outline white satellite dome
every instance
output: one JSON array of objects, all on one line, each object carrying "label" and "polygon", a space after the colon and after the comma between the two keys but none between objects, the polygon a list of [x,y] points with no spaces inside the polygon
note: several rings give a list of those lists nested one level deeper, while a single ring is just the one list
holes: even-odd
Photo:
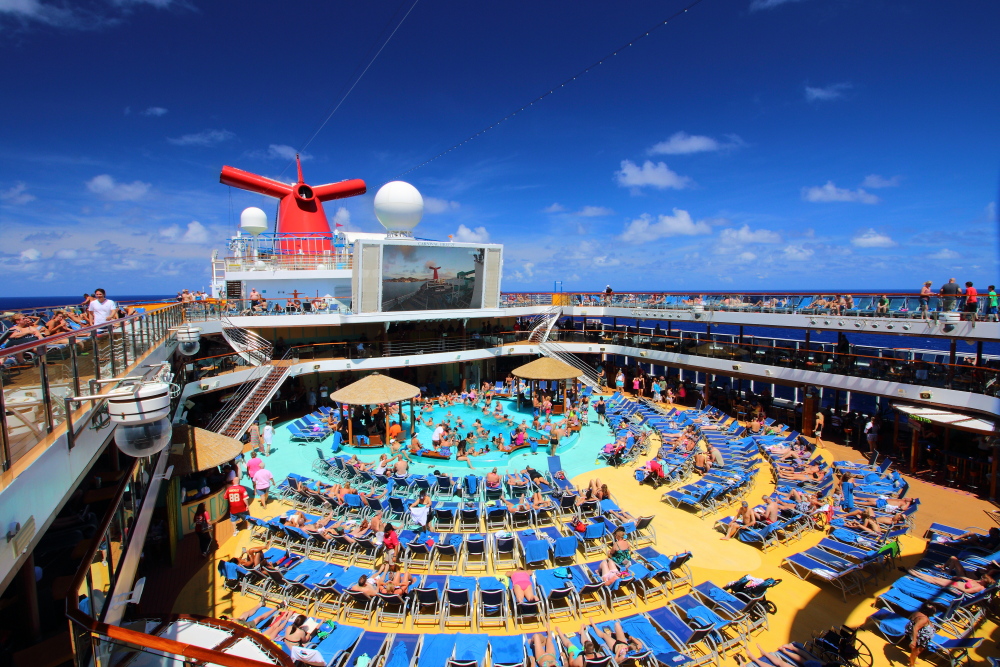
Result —
[{"label": "white satellite dome", "polygon": [[411,184],[401,181],[392,181],[382,186],[375,195],[374,202],[374,208],[376,216],[390,235],[394,233],[408,236],[421,220],[424,208],[423,198],[417,189]]},{"label": "white satellite dome", "polygon": [[267,231],[268,227],[267,215],[264,211],[256,207],[248,207],[242,211],[240,224],[241,230],[255,236]]}]

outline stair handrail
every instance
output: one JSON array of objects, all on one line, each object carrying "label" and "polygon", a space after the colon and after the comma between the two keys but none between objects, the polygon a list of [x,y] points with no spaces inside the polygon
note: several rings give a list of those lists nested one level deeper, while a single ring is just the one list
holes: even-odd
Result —
[{"label": "stair handrail", "polygon": [[226,315],[221,315],[222,335],[237,354],[251,365],[260,366],[267,364],[273,358],[273,344],[269,341],[252,331],[235,325]]},{"label": "stair handrail", "polygon": [[584,361],[577,355],[564,348],[554,341],[548,340],[539,344],[539,350],[543,355],[558,359],[583,372],[582,378],[584,383],[596,389],[599,385],[599,374],[595,369]]}]

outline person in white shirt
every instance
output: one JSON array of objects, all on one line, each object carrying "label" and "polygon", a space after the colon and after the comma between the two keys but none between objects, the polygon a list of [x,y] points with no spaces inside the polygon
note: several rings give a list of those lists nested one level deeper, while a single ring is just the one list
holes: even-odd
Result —
[{"label": "person in white shirt", "polygon": [[274,433],[274,429],[271,422],[269,420],[264,427],[262,432],[262,436],[265,447],[264,456],[271,454],[271,446]]},{"label": "person in white shirt", "polygon": [[88,307],[88,315],[91,325],[95,325],[102,324],[114,318],[114,313],[117,307],[114,301],[106,298],[106,293],[104,289],[97,289],[94,293],[94,298],[90,303]]},{"label": "person in white shirt", "polygon": [[319,404],[324,406],[328,405],[328,400],[329,392],[328,387],[324,381],[319,387]]},{"label": "person in white shirt", "polygon": [[444,425],[439,424],[432,434],[432,443],[436,443],[440,444],[443,435],[445,431]]}]

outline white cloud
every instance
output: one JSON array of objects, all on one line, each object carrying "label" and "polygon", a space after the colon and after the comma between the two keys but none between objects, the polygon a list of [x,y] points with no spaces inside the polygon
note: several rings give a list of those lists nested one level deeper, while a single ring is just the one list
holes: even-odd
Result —
[{"label": "white cloud", "polygon": [[564,207],[558,203],[554,203],[549,206],[543,209],[543,212],[548,213],[557,213],[565,211],[565,207]]},{"label": "white cloud", "polygon": [[803,261],[807,260],[813,256],[815,251],[813,249],[807,248],[801,245],[788,245],[783,250],[784,258],[790,261]]},{"label": "white cloud", "polygon": [[[270,144],[266,156],[273,159],[294,160],[298,151],[291,146],[274,144]],[[299,154],[299,159],[303,162],[310,160],[314,156],[304,152]]]},{"label": "white cloud", "polygon": [[862,189],[854,190],[836,187],[832,181],[828,181],[824,186],[802,187],[802,197],[805,201],[821,203],[836,202],[852,202],[868,204],[876,204],[880,201],[878,197]]},{"label": "white cloud", "polygon": [[185,244],[205,244],[209,242],[210,237],[209,230],[201,223],[197,221],[191,221],[183,232],[179,226],[175,224],[160,230],[160,234],[164,239]]},{"label": "white cloud", "polygon": [[580,211],[576,214],[583,217],[599,217],[611,215],[615,212],[611,209],[606,207],[588,205],[583,207]]},{"label": "white cloud", "polygon": [[741,263],[747,263],[753,261],[757,259],[757,255],[751,252],[743,252],[737,256],[736,260]]},{"label": "white cloud", "polygon": [[771,9],[787,3],[799,1],[800,0],[752,0],[748,10],[754,11]]},{"label": "white cloud", "polygon": [[209,129],[198,133],[188,134],[175,138],[168,138],[168,142],[180,146],[193,146],[206,147],[216,145],[232,139],[236,136],[233,132],[226,130]]},{"label": "white cloud", "polygon": [[885,178],[877,174],[872,174],[867,176],[862,183],[862,187],[867,188],[876,189],[892,187],[896,187],[900,185],[902,178],[901,176],[897,175],[890,178]]},{"label": "white cloud", "polygon": [[851,83],[847,82],[843,82],[820,87],[805,86],[805,97],[807,101],[827,101],[841,98],[845,93],[853,87]]},{"label": "white cloud", "polygon": [[111,176],[107,174],[101,174],[86,182],[87,189],[107,200],[116,201],[137,201],[143,198],[149,191],[151,184],[143,182],[137,180],[131,183],[119,183]]},{"label": "white cloud", "polygon": [[745,224],[740,229],[728,228],[723,230],[720,234],[720,241],[723,246],[740,246],[750,244],[773,244],[782,242],[779,234],[770,230],[764,229],[751,230],[749,226]]},{"label": "white cloud", "polygon": [[491,240],[489,234],[485,227],[481,226],[470,229],[461,223],[454,235],[454,240],[459,242],[478,243],[487,243]]},{"label": "white cloud", "polygon": [[619,265],[622,261],[620,259],[608,257],[607,255],[601,255],[599,256],[594,256],[592,259],[593,265],[601,267],[611,267]]},{"label": "white cloud", "polygon": [[928,255],[928,258],[936,260],[949,260],[958,259],[960,256],[960,254],[947,248],[944,248],[939,251],[935,253]]},{"label": "white cloud", "polygon": [[21,205],[26,204],[36,199],[35,196],[27,192],[27,185],[23,182],[17,181],[11,188],[0,191],[0,201],[16,205]]},{"label": "white cloud", "polygon": [[34,248],[27,248],[29,249],[22,250],[20,254],[20,258],[22,261],[33,262],[40,260],[41,255],[40,251]]},{"label": "white cloud", "polygon": [[622,160],[620,170],[615,175],[619,185],[627,187],[637,187],[650,186],[660,189],[670,188],[675,189],[683,189],[690,186],[692,182],[690,178],[679,175],[673,171],[663,162],[654,163],[648,160],[640,167],[629,160]]},{"label": "white cloud", "polygon": [[160,117],[168,113],[168,109],[161,107],[157,107],[149,107],[142,112],[141,111],[141,115],[151,117]]},{"label": "white cloud", "polygon": [[75,259],[78,255],[76,250],[71,248],[66,248],[58,250],[55,254],[55,257],[59,259]]},{"label": "white cloud", "polygon": [[169,7],[176,0],[114,0],[102,3],[90,3],[46,2],[42,0],[0,0],[0,22],[5,19],[16,21],[23,25],[38,24],[67,29],[88,30],[96,29],[120,23],[123,17],[132,12],[131,5],[147,4],[161,9]]},{"label": "white cloud", "polygon": [[711,137],[699,135],[690,135],[683,131],[674,134],[667,140],[656,144],[647,151],[651,154],[688,154],[702,152],[711,152],[743,145],[743,141],[736,135],[729,136],[730,141],[725,143]]},{"label": "white cloud", "polygon": [[33,22],[60,27],[73,27],[78,19],[77,15],[73,10],[34,0],[0,0],[0,16],[11,18],[24,22]]},{"label": "white cloud", "polygon": [[886,248],[898,245],[889,236],[878,232],[875,229],[871,228],[853,237],[851,243],[857,247],[870,248]]},{"label": "white cloud", "polygon": [[620,236],[620,240],[630,243],[640,244],[666,237],[706,235],[711,234],[711,226],[704,220],[694,221],[687,211],[675,208],[672,215],[660,215],[655,221],[649,214],[645,214],[627,224],[625,230]]},{"label": "white cloud", "polygon": [[351,218],[350,211],[341,205],[333,216],[334,230],[338,224],[346,229],[351,228]]},{"label": "white cloud", "polygon": [[451,201],[430,197],[424,197],[424,211],[431,214],[437,214],[459,209],[460,207],[460,203],[456,201]]}]

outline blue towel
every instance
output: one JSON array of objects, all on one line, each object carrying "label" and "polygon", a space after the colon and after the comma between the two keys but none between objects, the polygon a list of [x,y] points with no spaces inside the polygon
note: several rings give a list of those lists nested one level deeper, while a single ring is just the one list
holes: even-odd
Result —
[{"label": "blue towel", "polygon": [[572,558],[575,554],[578,542],[576,538],[571,536],[557,538],[554,544],[554,556],[557,558]]},{"label": "blue towel", "polygon": [[478,578],[479,588],[484,591],[497,590],[504,590],[506,587],[496,577],[488,576]]},{"label": "blue towel", "polygon": [[397,635],[390,650],[388,658],[384,667],[409,667],[413,655],[417,637],[416,635]]},{"label": "blue towel", "polygon": [[429,665],[444,665],[447,661],[451,657],[455,647],[457,635],[451,634],[423,634],[424,640],[419,662]]},{"label": "blue towel", "polygon": [[489,637],[487,634],[470,634],[460,633],[457,637],[455,648],[455,658],[459,660],[473,660],[482,665],[486,656]]},{"label": "blue towel", "polygon": [[478,492],[479,477],[471,474],[465,477],[464,480],[465,489],[468,495],[473,496]]},{"label": "blue towel", "polygon": [[525,558],[526,562],[534,563],[543,561],[548,558],[549,550],[549,544],[546,540],[532,539],[521,541],[525,551]]},{"label": "blue towel", "polygon": [[522,665],[524,662],[524,647],[522,635],[512,636],[500,636],[494,635],[489,638],[489,642],[491,649],[492,660],[493,664],[512,665],[510,664]]}]

